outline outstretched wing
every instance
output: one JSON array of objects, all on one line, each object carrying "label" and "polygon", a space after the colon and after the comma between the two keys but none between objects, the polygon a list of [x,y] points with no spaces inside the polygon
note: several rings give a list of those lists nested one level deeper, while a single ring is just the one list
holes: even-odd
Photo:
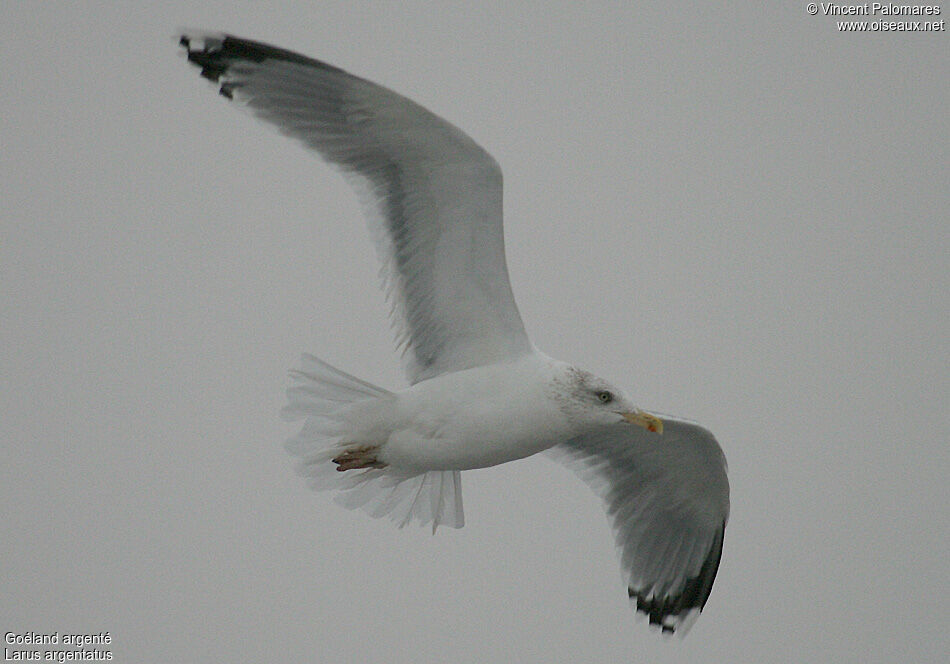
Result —
[{"label": "outstretched wing", "polygon": [[200,67],[202,76],[218,84],[221,95],[246,105],[257,117],[277,126],[282,133],[300,140],[342,171],[358,191],[369,215],[397,325],[397,344],[404,349],[410,381],[414,383],[446,372],[509,360],[532,350],[510,288],[504,253],[502,221],[502,174],[495,160],[464,133],[417,104],[389,90],[324,63],[270,45],[221,34],[188,33],[180,37],[190,62]]},{"label": "outstretched wing", "polygon": [[576,471],[603,500],[615,537],[623,575],[631,601],[637,610],[649,616],[649,621],[666,632],[688,629],[706,603],[718,569],[729,508],[729,489],[724,455],[712,434],[696,424],[665,417],[663,434],[657,434],[624,424],[613,425],[588,432],[554,448],[551,452],[556,459]]}]

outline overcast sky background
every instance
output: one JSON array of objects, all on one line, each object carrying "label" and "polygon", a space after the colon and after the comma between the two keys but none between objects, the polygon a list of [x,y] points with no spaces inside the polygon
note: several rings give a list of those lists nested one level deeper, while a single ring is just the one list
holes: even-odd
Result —
[{"label": "overcast sky background", "polygon": [[[347,2],[271,4],[3,2],[0,6],[0,435],[0,631],[111,632],[116,662],[502,662],[930,662],[948,653],[948,223],[948,33],[839,34],[831,17],[807,15],[804,3],[623,3]],[[508,266],[525,325],[540,349],[615,380],[642,405],[696,419],[716,433],[729,459],[732,507],[720,572],[704,614],[684,640],[663,638],[636,620],[628,604],[600,501],[570,472],[541,457],[463,475],[467,525],[461,530],[398,529],[308,491],[280,445],[295,429],[278,418],[289,369],[305,351],[389,389],[404,385],[361,211],[341,177],[295,144],[231,107],[178,55],[173,35],[179,26],[226,30],[315,56],[402,92],[464,129],[495,156],[504,169]]]}]

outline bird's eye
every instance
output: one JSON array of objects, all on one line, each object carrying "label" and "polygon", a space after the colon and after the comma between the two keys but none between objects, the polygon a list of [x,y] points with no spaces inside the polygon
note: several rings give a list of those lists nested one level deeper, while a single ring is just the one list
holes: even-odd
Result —
[{"label": "bird's eye", "polygon": [[603,390],[596,393],[598,400],[602,403],[611,403],[614,399],[614,395],[609,391]]}]

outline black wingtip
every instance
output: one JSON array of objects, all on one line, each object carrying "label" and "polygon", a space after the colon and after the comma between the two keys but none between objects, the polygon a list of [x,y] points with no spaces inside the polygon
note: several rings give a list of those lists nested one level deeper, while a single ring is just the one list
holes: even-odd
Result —
[{"label": "black wingtip", "polygon": [[[227,35],[216,34],[205,36],[196,33],[195,35],[181,34],[178,44],[186,50],[188,61],[200,68],[201,76],[216,83],[221,82],[221,78],[227,74],[229,68],[238,62],[248,62],[261,63],[270,60],[275,60],[308,66],[336,72],[343,72],[339,68],[285,49],[278,48],[268,44]],[[229,99],[233,98],[233,90],[236,86],[225,81],[219,92]]]},{"label": "black wingtip", "polygon": [[724,532],[726,524],[724,521],[696,577],[689,578],[681,591],[677,596],[658,598],[649,596],[629,586],[628,595],[631,601],[636,600],[636,610],[647,615],[651,625],[656,625],[665,633],[674,633],[679,621],[691,611],[702,611],[711,592],[722,556]]}]

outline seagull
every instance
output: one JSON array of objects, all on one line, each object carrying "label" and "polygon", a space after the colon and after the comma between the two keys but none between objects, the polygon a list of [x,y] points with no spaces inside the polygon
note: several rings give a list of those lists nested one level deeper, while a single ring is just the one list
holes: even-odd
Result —
[{"label": "seagull", "polygon": [[572,469],[602,498],[613,531],[628,596],[635,609],[663,632],[686,631],[705,606],[719,566],[729,508],[729,491],[724,454],[710,431],[690,421],[643,410],[612,382],[543,353],[529,340],[513,296],[506,267],[502,221],[502,173],[494,158],[456,127],[404,96],[328,64],[276,46],[220,33],[182,32],[179,41],[189,62],[227,98],[310,149],[339,170],[361,199],[382,266],[381,270],[409,386],[392,392],[350,375],[313,356],[303,354],[283,414],[287,420],[304,420],[300,432],[285,444],[312,489],[336,491],[337,503],[397,522],[460,528],[464,523],[460,472],[518,460],[545,451]]}]

